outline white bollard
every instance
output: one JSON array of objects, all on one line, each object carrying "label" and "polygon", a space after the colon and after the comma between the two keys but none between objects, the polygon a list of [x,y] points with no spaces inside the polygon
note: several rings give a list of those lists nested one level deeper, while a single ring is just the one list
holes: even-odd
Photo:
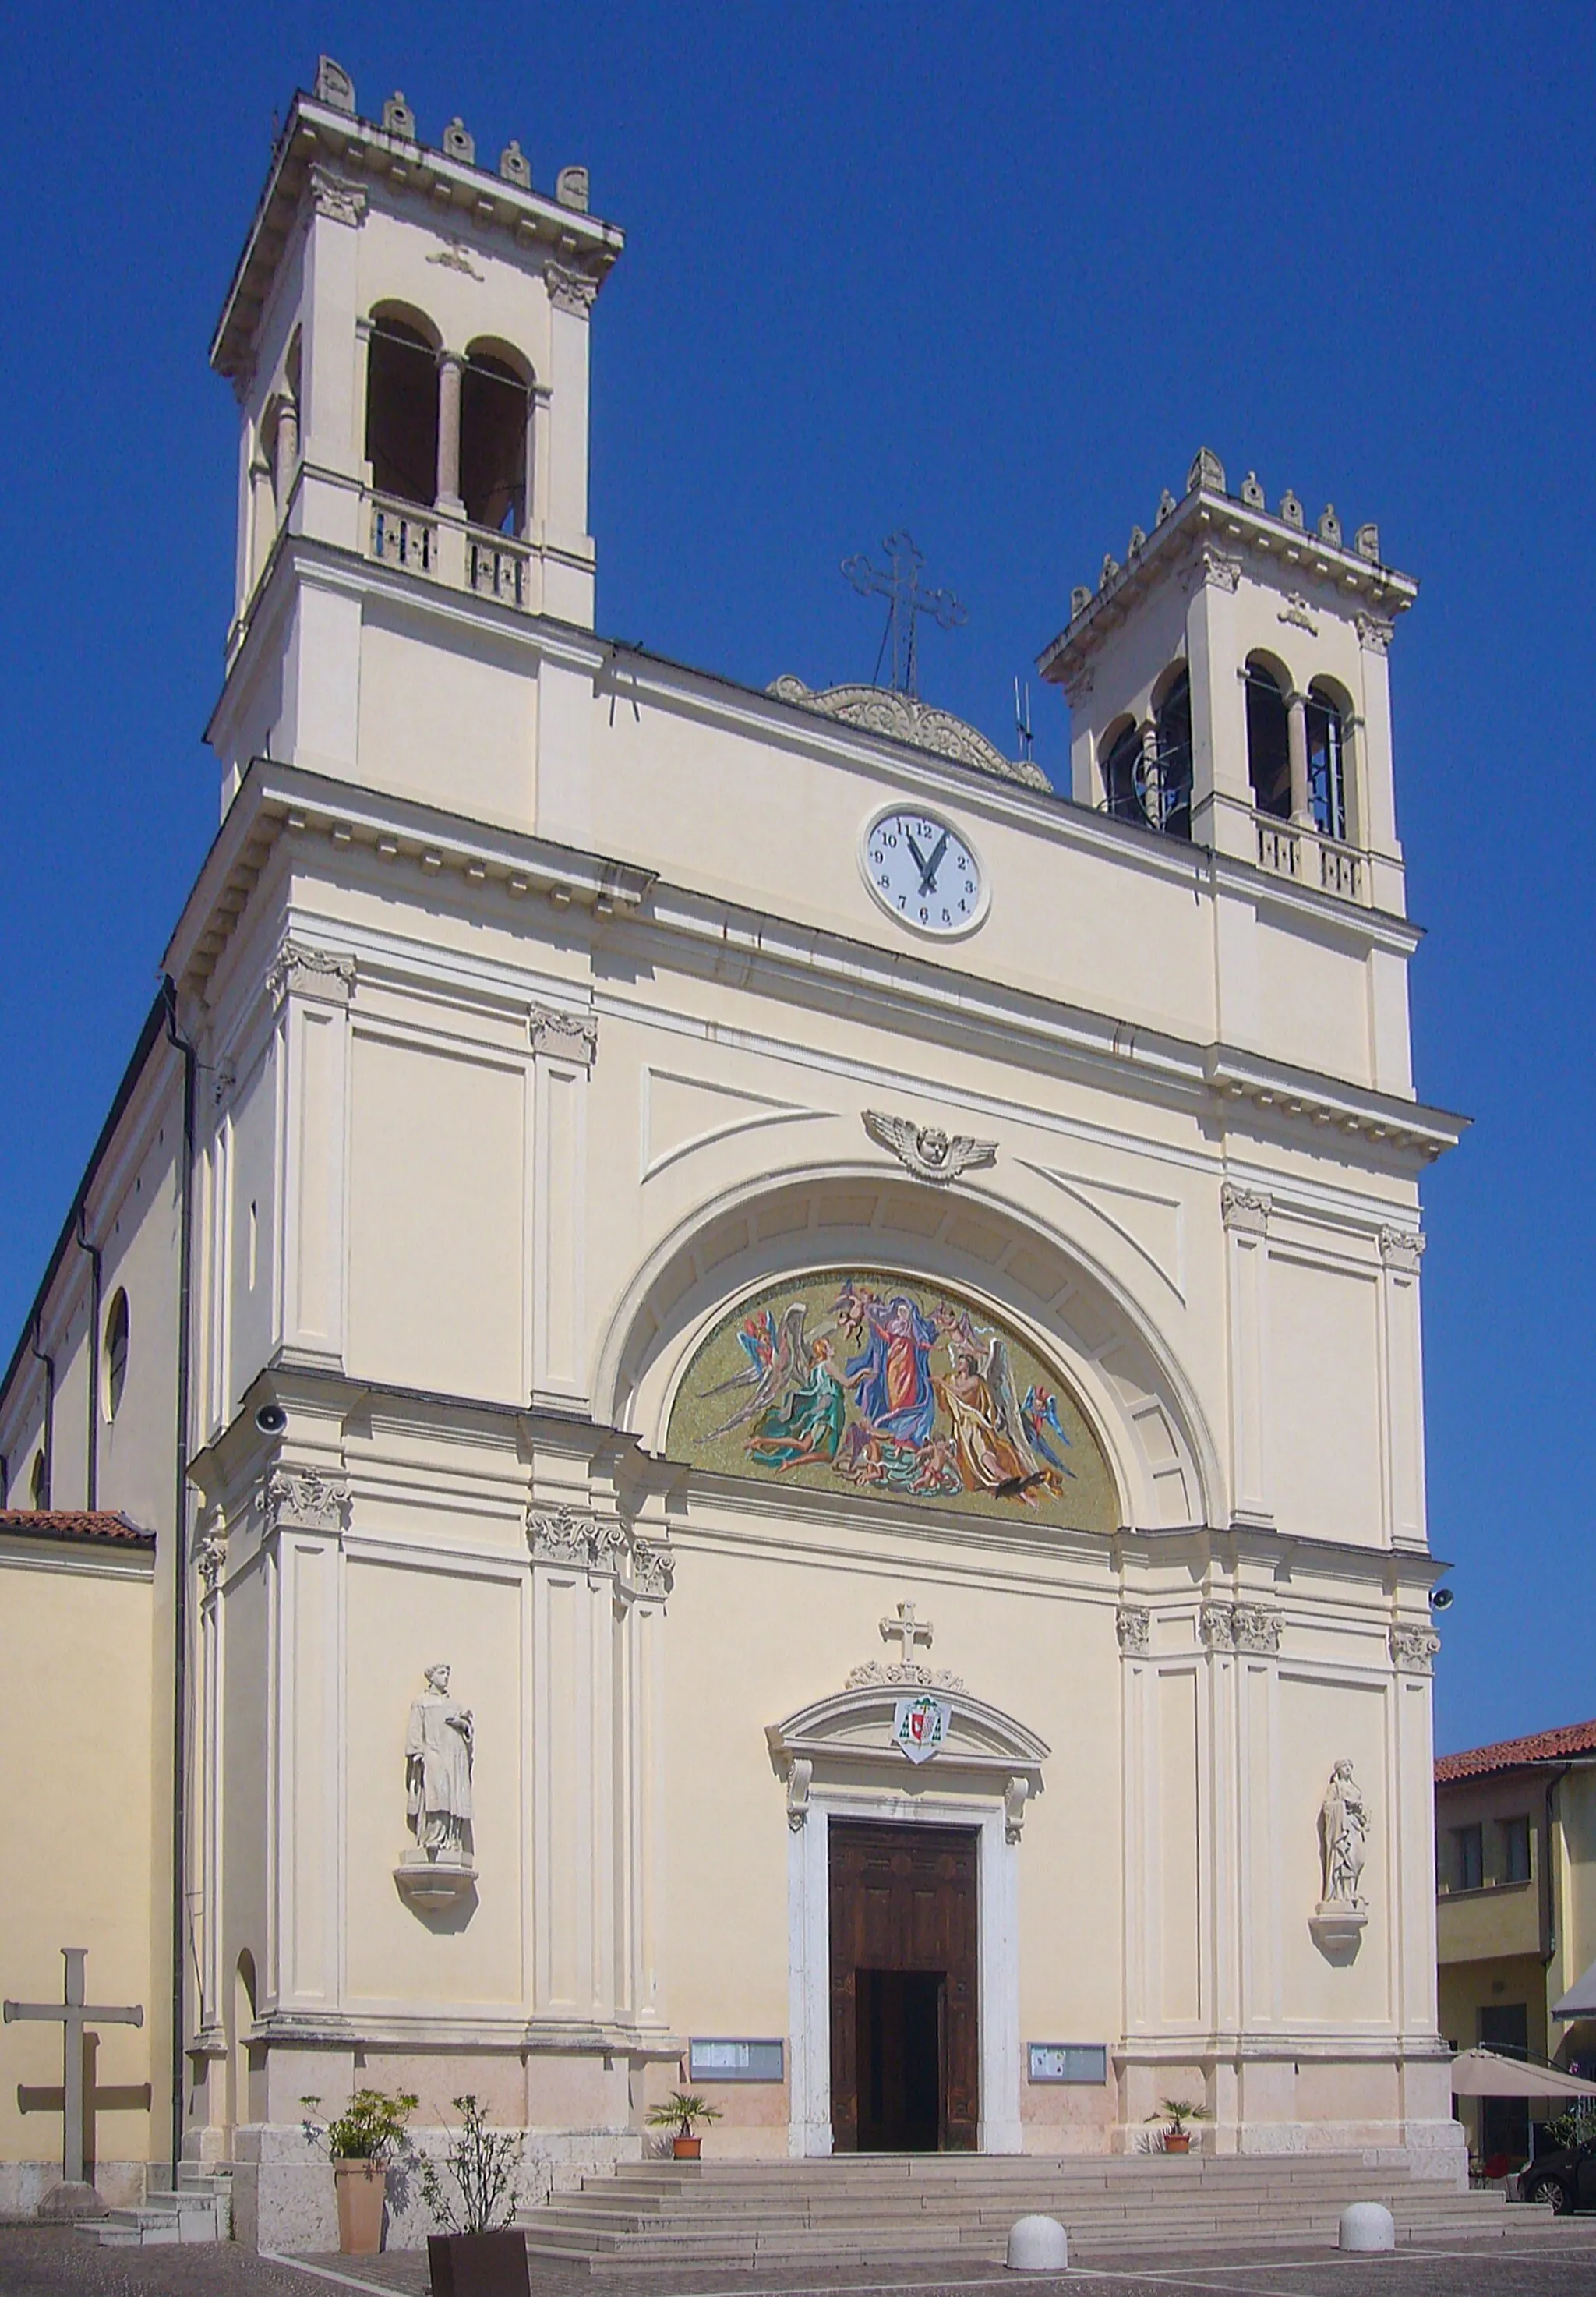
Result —
[{"label": "white bollard", "polygon": [[1041,2273],[1062,2271],[1068,2266],[1068,2242],[1065,2228],[1057,2220],[1041,2213],[1024,2217],[1014,2224],[1008,2237],[1007,2267],[1019,2272]]},{"label": "white bollard", "polygon": [[1391,2252],[1395,2246],[1394,2223],[1391,2211],[1382,2204],[1370,2201],[1350,2204],[1339,2215],[1339,2248],[1344,2251],[1368,2252]]}]

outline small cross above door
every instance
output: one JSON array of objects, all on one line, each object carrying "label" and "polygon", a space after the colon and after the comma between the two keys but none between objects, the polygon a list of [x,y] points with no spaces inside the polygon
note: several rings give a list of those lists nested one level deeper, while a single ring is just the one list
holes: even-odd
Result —
[{"label": "small cross above door", "polygon": [[900,1601],[894,1615],[884,1617],[879,1621],[879,1631],[884,1642],[897,1641],[900,1645],[898,1663],[906,1667],[914,1664],[917,1644],[930,1649],[934,1637],[933,1624],[917,1618],[916,1604]]}]

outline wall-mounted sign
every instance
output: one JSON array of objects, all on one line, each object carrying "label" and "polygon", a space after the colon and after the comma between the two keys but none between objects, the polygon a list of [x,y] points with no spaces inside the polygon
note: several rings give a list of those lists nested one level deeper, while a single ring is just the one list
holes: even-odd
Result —
[{"label": "wall-mounted sign", "polygon": [[1029,2079],[1031,2083],[1085,2084],[1105,2084],[1107,2078],[1106,2045],[1041,2044],[1032,2042],[1028,2046]]},{"label": "wall-mounted sign", "polygon": [[689,2080],[780,2082],[784,2078],[785,2045],[781,2039],[692,2039],[688,2046]]}]

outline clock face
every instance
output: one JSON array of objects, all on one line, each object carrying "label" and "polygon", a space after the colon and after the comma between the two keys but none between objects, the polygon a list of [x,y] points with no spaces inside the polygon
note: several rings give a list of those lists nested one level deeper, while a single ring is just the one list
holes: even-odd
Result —
[{"label": "clock face", "polygon": [[862,842],[861,864],[870,890],[892,915],[919,931],[942,936],[969,931],[983,916],[986,898],[983,872],[964,836],[934,815],[913,808],[888,811],[872,821]]}]

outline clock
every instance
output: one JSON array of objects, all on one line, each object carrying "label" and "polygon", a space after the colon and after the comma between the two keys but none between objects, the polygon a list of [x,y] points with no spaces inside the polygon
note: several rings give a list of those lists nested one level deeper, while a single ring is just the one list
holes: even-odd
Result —
[{"label": "clock", "polygon": [[893,808],[876,817],[867,828],[860,848],[861,869],[872,894],[893,917],[917,931],[942,938],[971,932],[984,917],[989,897],[983,872],[966,836],[934,814],[917,808]]}]

